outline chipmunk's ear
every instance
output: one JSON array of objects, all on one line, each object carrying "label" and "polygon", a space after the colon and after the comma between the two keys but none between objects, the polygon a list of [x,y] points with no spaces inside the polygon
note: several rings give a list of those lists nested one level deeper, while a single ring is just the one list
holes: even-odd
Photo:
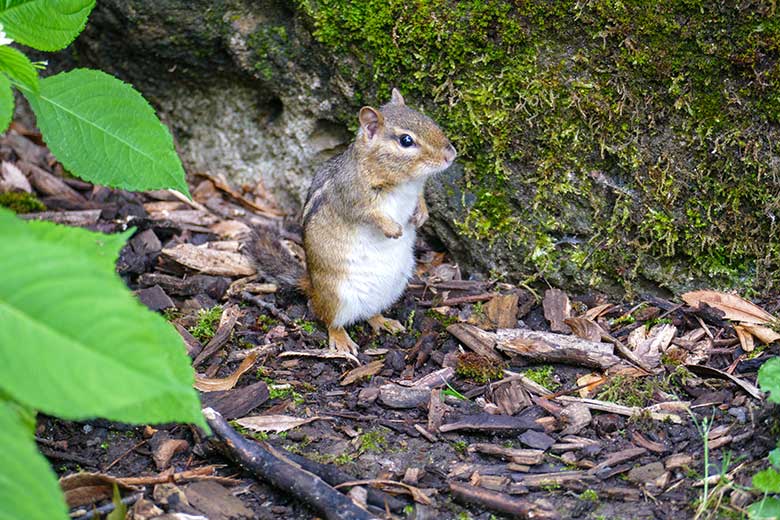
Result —
[{"label": "chipmunk's ear", "polygon": [[405,105],[405,102],[403,97],[399,91],[395,88],[392,89],[391,99],[391,103],[394,104],[401,105]]},{"label": "chipmunk's ear", "polygon": [[384,117],[379,111],[369,106],[364,106],[359,113],[359,120],[361,128],[367,137],[371,139],[375,136],[377,132],[384,124]]}]

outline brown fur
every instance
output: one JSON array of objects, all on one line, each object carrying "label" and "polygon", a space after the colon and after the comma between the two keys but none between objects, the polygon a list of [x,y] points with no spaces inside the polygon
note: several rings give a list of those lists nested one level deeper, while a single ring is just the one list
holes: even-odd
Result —
[{"label": "brown fur", "polygon": [[[394,89],[391,102],[378,109],[364,107],[359,114],[361,128],[355,141],[341,154],[324,163],[316,173],[308,193],[302,216],[304,231],[303,235],[306,254],[306,270],[295,274],[298,285],[309,297],[315,314],[328,326],[332,341],[342,345],[347,332],[330,327],[339,310],[339,287],[347,273],[344,245],[349,243],[361,224],[374,224],[389,238],[401,236],[402,225],[379,210],[381,199],[385,193],[402,184],[427,175],[429,170],[437,170],[454,158],[455,151],[436,123],[426,116],[406,106],[400,94]],[[418,227],[427,217],[427,208],[421,195],[413,218]],[[409,134],[415,141],[414,149],[402,149],[398,141],[402,134]],[[275,247],[265,241],[258,241],[262,247]],[[265,255],[274,260],[279,255]],[[277,266],[271,260],[269,268]]]}]

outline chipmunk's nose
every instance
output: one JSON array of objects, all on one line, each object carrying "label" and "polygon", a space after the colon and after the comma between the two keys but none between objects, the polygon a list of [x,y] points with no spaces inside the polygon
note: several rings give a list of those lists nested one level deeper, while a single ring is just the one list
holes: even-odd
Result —
[{"label": "chipmunk's nose", "polygon": [[444,156],[446,160],[448,163],[452,163],[457,155],[456,151],[452,144],[451,143],[445,148],[444,152]]}]

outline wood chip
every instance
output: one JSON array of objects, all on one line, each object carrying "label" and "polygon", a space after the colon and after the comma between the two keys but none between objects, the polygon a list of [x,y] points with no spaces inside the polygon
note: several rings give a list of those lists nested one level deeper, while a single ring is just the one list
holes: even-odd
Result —
[{"label": "wood chip", "polygon": [[540,520],[555,520],[561,517],[550,503],[542,499],[531,501],[525,500],[501,493],[473,486],[450,482],[450,491],[456,501],[472,504],[476,504],[481,508],[487,508],[519,518],[526,518]]},{"label": "wood chip", "polygon": [[485,414],[480,414],[476,415],[462,417],[456,421],[442,425],[439,429],[440,432],[446,432],[463,430],[470,431],[480,431],[484,432],[495,431],[522,431],[530,429],[542,429],[536,422],[533,417],[522,416],[505,416]]},{"label": "wood chip", "polygon": [[242,254],[228,251],[222,251],[202,246],[196,246],[186,243],[162,250],[163,255],[178,263],[196,271],[206,274],[231,277],[252,275],[256,273],[256,269],[251,260]]},{"label": "wood chip", "polygon": [[241,387],[226,391],[209,392],[202,395],[201,400],[204,407],[210,407],[216,410],[227,419],[233,419],[244,416],[252,410],[266,402],[269,398],[269,390],[267,385],[264,381],[260,381],[251,385]]},{"label": "wood chip", "polygon": [[550,323],[550,328],[553,332],[570,333],[571,329],[564,321],[571,317],[572,310],[571,303],[567,294],[563,291],[559,289],[549,289],[545,291],[545,295],[542,303],[545,317]]},{"label": "wood chip", "polygon": [[384,360],[377,360],[362,366],[357,367],[344,374],[339,385],[344,386],[350,385],[358,381],[376,375],[383,369],[385,364]]},{"label": "wood chip", "polygon": [[447,331],[455,337],[468,348],[494,362],[503,363],[503,358],[496,351],[494,347],[496,341],[495,335],[468,324],[453,324],[447,327]]},{"label": "wood chip", "polygon": [[601,342],[605,332],[602,327],[592,320],[584,317],[565,318],[564,323],[570,327],[573,334],[581,338],[594,342]]},{"label": "wood chip", "polygon": [[544,450],[538,449],[526,449],[508,448],[494,444],[476,443],[469,446],[468,451],[497,456],[509,461],[519,464],[528,465],[533,465],[540,464],[544,458]]},{"label": "wood chip", "polygon": [[574,336],[543,332],[526,329],[499,329],[495,335],[497,349],[511,354],[515,354],[535,362],[552,363],[559,363],[597,368],[604,370],[620,363],[620,359],[613,354],[613,346],[606,343],[598,343],[578,338]]},{"label": "wood chip", "polygon": [[3,160],[0,166],[0,193],[5,192],[20,191],[28,193],[32,193],[32,188],[27,178],[15,164]]}]

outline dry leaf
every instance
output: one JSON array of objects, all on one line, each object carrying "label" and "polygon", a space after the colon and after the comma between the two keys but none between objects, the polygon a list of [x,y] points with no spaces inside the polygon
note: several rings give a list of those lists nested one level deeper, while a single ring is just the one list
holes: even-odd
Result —
[{"label": "dry leaf", "polygon": [[384,360],[377,360],[362,366],[360,366],[347,372],[343,377],[340,383],[341,386],[347,386],[361,379],[373,376],[381,371],[385,364]]},{"label": "dry leaf", "polygon": [[139,489],[123,483],[114,477],[105,474],[81,472],[62,477],[59,482],[67,503],[70,508],[92,504],[111,497],[113,493],[113,487],[116,483],[121,489],[135,491]]},{"label": "dry leaf", "polygon": [[9,162],[3,161],[0,166],[0,192],[22,191],[31,194],[32,188],[29,181],[19,168],[14,164]]},{"label": "dry leaf", "polygon": [[597,319],[606,313],[610,310],[615,307],[613,304],[606,303],[592,308],[585,312],[582,317],[593,320]]},{"label": "dry leaf", "polygon": [[581,398],[587,398],[595,394],[596,389],[607,381],[607,378],[602,375],[595,373],[589,373],[578,378],[576,382],[578,387],[581,387],[578,392]]},{"label": "dry leaf", "polygon": [[780,340],[780,334],[779,334],[771,328],[760,325],[750,324],[743,324],[739,325],[762,342],[766,344],[770,344]]},{"label": "dry leaf", "polygon": [[550,322],[550,329],[554,332],[570,333],[570,329],[564,322],[565,319],[571,317],[572,310],[571,303],[567,294],[559,289],[549,289],[545,291],[543,302],[544,317]]},{"label": "dry leaf", "polygon": [[736,295],[707,290],[689,292],[682,295],[682,299],[689,305],[696,308],[700,307],[702,302],[723,312],[726,319],[762,325],[775,321],[775,317],[756,305]]},{"label": "dry leaf", "polygon": [[256,431],[264,431],[281,432],[290,430],[317,420],[333,420],[333,418],[325,416],[315,416],[310,418],[304,419],[292,416],[278,415],[267,415],[263,416],[252,416],[236,419],[235,422],[244,427]]},{"label": "dry leaf", "polygon": [[223,378],[207,378],[196,375],[194,387],[204,392],[222,391],[232,389],[237,383],[240,377],[252,367],[258,358],[258,352],[254,352],[246,357],[235,371],[230,376]]},{"label": "dry leaf", "polygon": [[564,323],[569,326],[574,334],[580,338],[595,342],[601,342],[604,331],[598,324],[591,319],[582,317],[565,318]]},{"label": "dry leaf", "polygon": [[753,335],[747,329],[740,325],[734,325],[734,329],[739,339],[741,346],[742,350],[746,352],[752,352],[755,348],[755,344]]}]

